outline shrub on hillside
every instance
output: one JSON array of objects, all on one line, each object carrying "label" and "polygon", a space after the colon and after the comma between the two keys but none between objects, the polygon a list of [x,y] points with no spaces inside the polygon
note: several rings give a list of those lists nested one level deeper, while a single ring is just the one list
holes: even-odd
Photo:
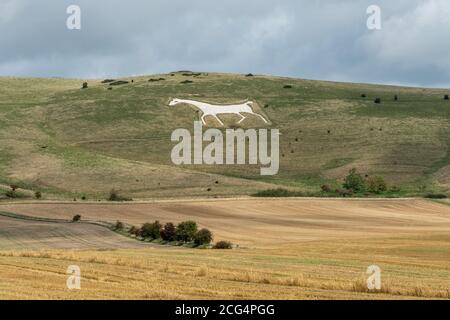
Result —
[{"label": "shrub on hillside", "polygon": [[252,196],[259,197],[300,197],[305,196],[305,194],[301,192],[286,190],[288,189],[279,188],[277,189],[270,189],[258,192]]},{"label": "shrub on hillside", "polygon": [[363,98],[366,98],[368,96],[365,94],[361,94],[362,99]]},{"label": "shrub on hillside", "polygon": [[42,197],[42,193],[40,191],[36,191],[35,194],[35,198],[37,199],[41,199]]},{"label": "shrub on hillside", "polygon": [[387,184],[382,176],[375,176],[373,177],[369,177],[367,180],[367,191],[371,192],[372,193],[379,194],[388,190]]},{"label": "shrub on hillside", "polygon": [[216,243],[213,248],[216,249],[232,249],[232,247],[233,247],[231,242],[225,241],[220,241]]},{"label": "shrub on hillside", "polygon": [[348,190],[352,190],[355,192],[364,192],[365,190],[365,183],[364,179],[361,174],[359,174],[355,168],[354,168],[349,171],[349,172],[344,181],[343,187]]},{"label": "shrub on hillside", "polygon": [[159,239],[161,236],[161,232],[162,226],[159,221],[155,221],[154,223],[146,223],[142,226],[140,231],[140,235],[145,238],[155,239]]},{"label": "shrub on hillside", "polygon": [[445,199],[449,197],[445,194],[437,193],[438,194],[434,193],[430,193],[425,195],[425,198],[432,199]]},{"label": "shrub on hillside", "polygon": [[179,224],[176,229],[176,237],[175,235],[176,240],[185,242],[189,242],[193,241],[194,237],[197,232],[197,226],[196,222],[192,221],[186,221]]},{"label": "shrub on hillside", "polygon": [[347,189],[343,188],[345,189],[337,189],[336,188],[335,193],[338,195],[342,197],[349,197],[353,196],[354,192],[352,189]]},{"label": "shrub on hillside", "polygon": [[207,245],[211,243],[213,239],[213,236],[211,232],[207,229],[201,229],[201,230],[197,232],[194,236],[194,243],[199,246],[202,245]]},{"label": "shrub on hillside", "polygon": [[445,95],[444,98],[444,100],[449,100],[449,95]]},{"label": "shrub on hillside", "polygon": [[114,230],[115,230],[119,231],[124,229],[124,225],[121,221],[117,221],[114,226]]},{"label": "shrub on hillside", "polygon": [[291,85],[284,85],[283,88],[286,89],[290,89],[294,87]]},{"label": "shrub on hillside", "polygon": [[5,194],[5,196],[12,199],[17,198],[18,198],[18,193],[12,190],[8,190]]},{"label": "shrub on hillside", "polygon": [[374,103],[379,104],[381,103],[381,98],[376,98],[374,101]]},{"label": "shrub on hillside", "polygon": [[321,188],[322,191],[327,193],[332,192],[332,188],[328,185],[322,185]]},{"label": "shrub on hillside", "polygon": [[85,81],[82,85],[82,89],[87,89],[88,87],[88,83],[86,82]]},{"label": "shrub on hillside", "polygon": [[112,189],[109,196],[108,201],[114,201],[119,202],[128,201],[132,201],[132,199],[124,196],[120,195],[118,191],[114,189]]},{"label": "shrub on hillside", "polygon": [[174,224],[172,223],[166,223],[161,231],[161,238],[166,241],[174,241],[176,236],[176,228]]},{"label": "shrub on hillside", "polygon": [[75,222],[79,222],[81,219],[81,215],[78,214],[74,216],[73,217],[72,221]]},{"label": "shrub on hillside", "polygon": [[140,229],[134,226],[132,226],[129,230],[128,232],[132,235],[139,236],[140,234]]}]

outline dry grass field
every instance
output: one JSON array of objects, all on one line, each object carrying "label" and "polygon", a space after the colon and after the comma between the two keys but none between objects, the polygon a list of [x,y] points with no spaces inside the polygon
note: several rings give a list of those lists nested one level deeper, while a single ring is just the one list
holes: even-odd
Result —
[{"label": "dry grass field", "polygon": [[[193,249],[153,245],[136,242],[136,247],[125,248],[132,240],[82,224],[76,231],[71,223],[55,233],[55,229],[44,224],[37,230],[34,222],[1,219],[0,232],[0,297],[10,299],[22,298],[43,299],[239,299],[373,299],[450,298],[450,207],[446,204],[422,200],[377,200],[293,199],[275,200],[236,199],[215,201],[163,201],[148,203],[117,204],[45,203],[2,203],[0,210],[39,217],[70,219],[75,214],[81,214],[84,219],[110,221],[120,220],[138,225],[143,222],[158,219],[163,222],[193,219],[214,232],[217,240],[225,239],[241,245],[240,249],[226,251]],[[382,268],[383,289],[377,293],[366,292],[364,281],[366,268],[374,263]],[[66,267],[72,264],[80,265],[82,272],[82,290],[72,292],[66,288]],[[64,250],[48,244],[54,236],[63,238],[59,242],[67,245]],[[98,242],[98,247],[91,246],[90,237],[100,236],[104,239]],[[21,241],[31,241],[34,250],[21,246]],[[87,246],[79,244],[86,237]]]}]

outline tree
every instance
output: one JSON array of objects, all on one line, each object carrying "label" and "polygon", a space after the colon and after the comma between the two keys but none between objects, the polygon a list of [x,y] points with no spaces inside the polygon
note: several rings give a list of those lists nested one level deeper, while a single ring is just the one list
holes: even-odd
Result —
[{"label": "tree", "polygon": [[132,199],[124,196],[120,195],[118,191],[114,189],[113,188],[110,192],[108,199],[108,201],[115,201],[119,202],[132,201]]},{"label": "tree", "polygon": [[167,223],[161,231],[161,238],[166,241],[173,241],[175,240],[176,232],[176,228],[174,224],[172,223]]},{"label": "tree", "polygon": [[220,241],[216,243],[213,248],[216,249],[232,249],[232,247],[233,247],[231,242],[225,241]]},{"label": "tree", "polygon": [[140,234],[140,229],[135,226],[132,226],[129,230],[128,232],[132,235],[139,236]]},{"label": "tree", "polygon": [[117,221],[115,225],[114,226],[114,230],[122,230],[124,229],[124,225],[121,221]]},{"label": "tree", "polygon": [[355,168],[354,168],[350,170],[348,175],[347,176],[344,181],[343,187],[348,190],[352,190],[355,192],[364,192],[365,190],[365,183],[364,179],[361,174],[359,174]]},{"label": "tree", "polygon": [[36,191],[35,194],[35,198],[37,199],[41,199],[42,197],[42,193],[40,191]]},{"label": "tree", "polygon": [[213,239],[213,236],[211,232],[207,229],[201,229],[201,230],[197,232],[194,236],[194,243],[197,245],[206,245],[211,243]]},{"label": "tree", "polygon": [[159,239],[160,237],[162,226],[160,222],[158,221],[153,222],[155,223],[148,223],[144,224],[141,228],[141,236],[145,238],[155,239]]},{"label": "tree", "polygon": [[81,219],[81,215],[78,214],[74,216],[72,220],[74,222],[79,222]]},{"label": "tree", "polygon": [[375,176],[367,179],[367,189],[369,192],[378,194],[383,192],[387,191],[387,184],[382,176]]},{"label": "tree", "polygon": [[196,222],[192,221],[187,221],[179,224],[176,229],[176,240],[186,242],[191,242],[194,238],[194,237],[197,232],[197,226]]}]

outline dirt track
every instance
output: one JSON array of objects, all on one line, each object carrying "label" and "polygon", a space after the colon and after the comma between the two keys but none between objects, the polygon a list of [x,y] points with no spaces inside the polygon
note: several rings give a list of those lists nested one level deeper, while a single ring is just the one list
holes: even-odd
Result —
[{"label": "dirt track", "polygon": [[177,222],[189,219],[199,222],[200,226],[210,228],[216,235],[216,240],[226,239],[246,246],[268,246],[316,240],[363,238],[386,236],[391,237],[414,234],[441,233],[450,233],[450,206],[420,199],[398,200],[353,200],[331,199],[240,199],[239,200],[191,201],[111,204],[107,203],[66,203],[0,204],[0,210],[43,217],[69,219],[76,213],[89,220],[114,221],[118,220],[137,225],[150,221],[159,220],[164,223],[170,221]]}]

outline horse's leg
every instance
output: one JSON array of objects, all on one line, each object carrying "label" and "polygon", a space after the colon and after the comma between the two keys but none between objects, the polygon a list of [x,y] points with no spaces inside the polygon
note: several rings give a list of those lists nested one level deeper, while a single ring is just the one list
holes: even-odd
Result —
[{"label": "horse's leg", "polygon": [[204,126],[205,125],[206,127],[206,121],[205,120],[206,114],[204,114],[201,116],[201,120]]},{"label": "horse's leg", "polygon": [[224,125],[224,124],[219,118],[216,113],[215,115],[214,113],[214,116],[223,127]]},{"label": "horse's leg", "polygon": [[245,116],[240,113],[237,114],[242,117],[241,118],[241,120],[237,123],[239,124],[243,122],[246,118]]}]

